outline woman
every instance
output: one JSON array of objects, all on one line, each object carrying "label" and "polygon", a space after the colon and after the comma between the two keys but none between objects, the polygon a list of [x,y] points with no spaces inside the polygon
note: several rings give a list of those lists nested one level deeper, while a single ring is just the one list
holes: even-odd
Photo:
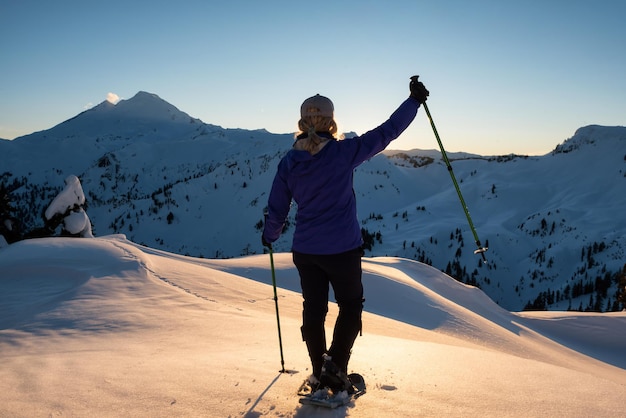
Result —
[{"label": "woman", "polygon": [[[356,167],[383,150],[406,129],[415,117],[420,104],[425,102],[430,92],[415,77],[410,84],[410,95],[388,119],[378,127],[358,137],[337,141],[337,126],[334,120],[334,105],[328,98],[318,95],[306,99],[301,106],[301,118],[298,125],[300,131],[293,147],[280,162],[269,197],[267,214],[261,243],[269,247],[280,236],[293,199],[297,203],[296,223],[292,247],[293,261],[300,275],[303,299],[303,323],[301,330],[312,364],[312,375],[308,380],[314,386],[321,383],[334,391],[348,389],[347,368],[352,347],[361,327],[361,316],[363,308],[363,288],[361,278],[362,237],[356,209],[356,200],[353,188],[353,172]],[[339,309],[331,344],[327,350],[324,323],[328,309],[329,285],[332,286]]]}]

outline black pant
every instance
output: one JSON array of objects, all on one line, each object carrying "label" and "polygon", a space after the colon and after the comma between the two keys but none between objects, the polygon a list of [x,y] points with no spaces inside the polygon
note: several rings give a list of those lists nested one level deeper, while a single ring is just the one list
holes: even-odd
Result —
[{"label": "black pant", "polygon": [[[363,308],[363,294],[361,262],[362,250],[358,248],[344,253],[329,255],[313,255],[293,252],[293,261],[300,274],[303,299],[303,316],[302,335],[307,347],[313,368],[313,374],[319,379],[323,362],[322,355],[326,352],[332,357],[333,361],[342,371],[346,372],[351,350],[355,340],[361,328],[361,315]],[[339,309],[339,314],[334,328],[333,339],[330,347],[327,351],[324,324],[328,310],[329,284],[332,286]]]}]

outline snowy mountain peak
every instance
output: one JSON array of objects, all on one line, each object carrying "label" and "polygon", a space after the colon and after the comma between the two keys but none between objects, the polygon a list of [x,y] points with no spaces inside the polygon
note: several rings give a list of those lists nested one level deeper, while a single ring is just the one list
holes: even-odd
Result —
[{"label": "snowy mountain peak", "polygon": [[135,139],[143,137],[152,140],[159,138],[164,139],[183,136],[203,125],[202,121],[191,117],[155,94],[141,91],[130,99],[121,100],[114,104],[106,100],[88,110],[82,112],[76,116],[65,121],[46,131],[38,132],[19,138],[19,140],[26,139],[37,141],[41,140],[64,139],[90,140],[105,137],[112,137],[120,139]]},{"label": "snowy mountain peak", "polygon": [[105,100],[96,106],[86,111],[87,112],[94,112],[109,111],[115,108],[115,104],[107,100]]},{"label": "snowy mountain peak", "polygon": [[115,105],[118,109],[126,111],[141,109],[144,114],[154,117],[164,112],[172,113],[177,112],[181,112],[174,106],[159,97],[158,95],[143,91],[140,91],[130,99],[125,100],[121,100]]},{"label": "snowy mountain peak", "polygon": [[138,119],[143,121],[148,120],[160,120],[174,122],[183,122],[188,123],[192,118],[187,114],[181,111],[173,105],[162,99],[157,95],[143,91],[139,91],[135,96],[127,100],[120,100],[117,104],[113,105],[115,109],[116,116],[127,119]]},{"label": "snowy mountain peak", "polygon": [[573,137],[569,138],[561,144],[557,146],[553,153],[555,154],[562,153],[567,153],[579,149],[584,146],[596,144],[598,142],[607,143],[617,141],[626,141],[626,127],[622,126],[611,126],[589,125],[578,129],[577,129]]},{"label": "snowy mountain peak", "polygon": [[137,101],[142,100],[151,101],[155,101],[166,102],[162,99],[156,94],[145,91],[140,90],[130,100],[131,101]]},{"label": "snowy mountain peak", "polygon": [[600,138],[603,140],[626,140],[626,127],[622,126],[607,126],[593,125],[589,125],[577,129],[575,133],[573,138],[591,138],[593,137]]}]

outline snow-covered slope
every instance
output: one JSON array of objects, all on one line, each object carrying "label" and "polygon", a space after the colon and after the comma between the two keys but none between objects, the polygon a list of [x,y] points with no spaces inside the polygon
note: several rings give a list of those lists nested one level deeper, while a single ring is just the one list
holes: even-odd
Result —
[{"label": "snow-covered slope", "polygon": [[[360,220],[374,243],[368,255],[402,257],[426,262],[464,282],[480,286],[495,302],[512,311],[531,305],[537,308],[614,310],[620,306],[616,303],[617,279],[625,260],[626,232],[626,127],[586,126],[546,156],[480,156],[464,153],[450,153],[452,165],[482,243],[489,246],[487,266],[473,252],[475,245],[459,201],[438,151],[387,151],[356,169],[355,184]],[[42,225],[41,214],[63,187],[64,178],[72,174],[80,177],[95,235],[125,233],[131,241],[176,253],[209,258],[226,258],[261,253],[260,233],[267,196],[278,161],[291,146],[293,134],[273,134],[263,130],[224,129],[193,118],[153,94],[142,92],[116,105],[105,102],[53,128],[10,141],[0,141],[0,182],[8,185],[26,231]],[[278,251],[289,251],[294,219],[291,213],[291,225],[276,246]],[[416,138],[425,148],[436,146],[433,138]],[[421,112],[414,123],[426,123]]]},{"label": "snow-covered slope", "polygon": [[[476,288],[464,285],[422,263],[398,258],[364,259],[364,280],[367,301],[363,336],[357,339],[350,366],[363,374],[368,382],[368,393],[347,407],[333,412],[298,404],[295,390],[310,371],[305,347],[300,338],[301,298],[297,289],[297,273],[288,253],[275,254],[285,366],[292,373],[282,374],[268,255],[256,255],[227,260],[196,259],[137,245],[118,235],[92,239],[58,238],[25,240],[0,250],[0,416],[96,416],[279,417],[484,416],[588,416],[621,417],[626,390],[626,313],[511,313],[500,308]],[[332,325],[337,309],[333,303],[329,316]]]}]

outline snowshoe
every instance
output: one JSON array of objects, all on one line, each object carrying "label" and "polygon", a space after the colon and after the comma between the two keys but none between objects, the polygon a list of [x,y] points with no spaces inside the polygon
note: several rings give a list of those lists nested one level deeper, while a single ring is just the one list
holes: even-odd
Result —
[{"label": "snowshoe", "polygon": [[353,373],[348,376],[349,384],[348,388],[335,392],[331,389],[327,387],[322,387],[308,395],[302,395],[299,401],[301,404],[318,406],[333,409],[348,404],[353,400],[363,395],[367,391],[363,377],[359,374]]},{"label": "snowshoe", "polygon": [[320,386],[329,388],[334,393],[338,393],[345,390],[348,391],[352,385],[346,373],[345,373],[333,362],[331,357],[325,354],[320,379]]},{"label": "snowshoe", "polygon": [[314,375],[310,375],[307,379],[305,379],[300,387],[297,392],[299,396],[310,396],[318,390],[320,383],[318,379]]}]

